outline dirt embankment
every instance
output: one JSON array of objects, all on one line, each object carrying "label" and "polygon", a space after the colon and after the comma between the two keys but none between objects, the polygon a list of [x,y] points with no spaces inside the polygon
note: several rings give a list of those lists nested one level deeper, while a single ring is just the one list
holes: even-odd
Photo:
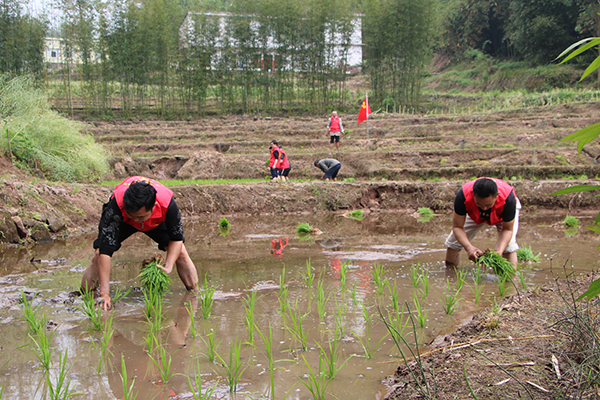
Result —
[{"label": "dirt embankment", "polygon": [[[402,210],[414,211],[420,207],[429,207],[438,212],[450,212],[455,195],[463,181],[414,182],[406,181],[382,182],[323,182],[318,180],[310,182],[232,184],[210,185],[183,185],[172,188],[184,219],[203,218],[212,215],[290,213],[308,212],[314,213],[343,210],[361,209],[367,212]],[[3,242],[14,243],[50,240],[55,237],[70,235],[96,228],[99,219],[102,203],[106,202],[112,193],[113,187],[81,184],[60,184],[41,181],[30,177],[25,178],[22,172],[15,169],[5,160],[1,161],[6,172],[0,188],[3,204],[0,208],[0,230]],[[566,181],[523,181],[511,181],[524,207],[584,209],[595,207],[596,202],[591,192],[560,196],[550,196],[551,193],[566,186]],[[584,181],[571,181],[569,185],[584,183]]]}]

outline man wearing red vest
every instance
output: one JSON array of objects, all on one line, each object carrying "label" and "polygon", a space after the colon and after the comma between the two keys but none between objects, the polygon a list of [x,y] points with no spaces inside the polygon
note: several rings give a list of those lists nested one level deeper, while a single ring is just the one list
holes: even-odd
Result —
[{"label": "man wearing red vest", "polygon": [[521,205],[512,187],[500,179],[486,178],[480,178],[462,186],[454,201],[453,228],[445,243],[447,249],[445,262],[448,267],[458,267],[460,260],[460,252],[464,247],[470,260],[475,262],[484,252],[472,245],[471,241],[479,231],[486,225],[495,225],[499,233],[494,251],[500,254],[516,267],[517,261],[517,251],[519,247],[516,240],[518,229],[519,212]]},{"label": "man wearing red vest", "polygon": [[342,123],[341,118],[339,118],[336,111],[332,111],[332,116],[329,120],[327,127],[327,131],[330,136],[330,155],[332,155],[334,141],[336,145],[336,155],[339,151],[339,146],[340,134],[345,132]]},{"label": "man wearing red vest", "polygon": [[99,227],[98,236],[93,245],[96,250],[90,264],[84,272],[81,284],[82,291],[95,289],[98,285],[100,289],[100,296],[99,300],[103,301],[103,309],[108,310],[111,306],[111,299],[109,293],[109,283],[112,254],[120,248],[123,241],[136,232],[142,232],[158,243],[159,249],[167,252],[164,266],[159,266],[165,273],[170,273],[175,265],[182,281],[188,290],[198,290],[198,276],[195,266],[188,254],[184,245],[183,229],[180,212],[173,198],[173,192],[158,182],[144,177],[136,176],[126,179],[117,186],[109,202],[104,205]]}]

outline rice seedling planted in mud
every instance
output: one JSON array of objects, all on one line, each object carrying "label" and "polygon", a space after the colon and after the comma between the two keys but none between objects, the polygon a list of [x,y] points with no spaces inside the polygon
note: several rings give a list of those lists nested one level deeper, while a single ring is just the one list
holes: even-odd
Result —
[{"label": "rice seedling planted in mud", "polygon": [[111,353],[108,349],[110,341],[114,332],[112,325],[114,317],[114,312],[109,317],[102,325],[102,332],[103,330],[102,338],[100,342],[100,354],[98,364],[98,368],[97,370],[100,374],[104,359],[107,357],[107,351],[109,355]]},{"label": "rice seedling planted in mud", "polygon": [[359,209],[351,211],[349,214],[348,214],[350,218],[360,221],[364,216],[363,211]]},{"label": "rice seedling planted in mud", "polygon": [[232,393],[237,392],[239,382],[243,373],[251,364],[247,364],[244,368],[241,358],[241,349],[242,343],[235,338],[230,344],[229,362],[226,362],[221,355],[217,354],[218,359],[221,361],[221,364],[225,371],[225,377],[229,386],[229,391]]},{"label": "rice seedling planted in mud", "polygon": [[59,364],[55,378],[53,383],[50,371],[47,372],[46,377],[46,381],[48,388],[48,399],[53,400],[65,400],[71,398],[73,395],[74,388],[71,387],[71,381],[66,379],[71,367],[67,368],[67,353],[66,349],[63,356],[59,356]]},{"label": "rice seedling planted in mud", "polygon": [[213,286],[208,284],[207,279],[207,275],[205,274],[203,287],[200,291],[198,298],[201,309],[202,314],[204,319],[208,319],[210,316],[212,311],[212,307],[214,302],[214,294],[217,289]]},{"label": "rice seedling planted in mud", "polygon": [[326,352],[323,346],[317,342],[316,343],[320,350],[325,360],[327,365],[327,369],[325,370],[325,374],[330,380],[335,378],[335,377],[346,363],[349,361],[352,356],[348,357],[342,364],[338,366],[339,350],[338,344],[339,342],[335,340],[330,340],[328,343],[329,356]]},{"label": "rice seedling planted in mud", "polygon": [[518,262],[522,262],[535,263],[539,262],[541,254],[542,253],[535,254],[532,250],[531,246],[521,246],[517,251]]},{"label": "rice seedling planted in mud", "polygon": [[461,290],[464,285],[466,279],[467,271],[463,269],[459,269],[461,270],[456,270],[456,280],[455,285],[456,291],[457,293],[461,291]]},{"label": "rice seedling planted in mud", "polygon": [[523,270],[520,266],[517,266],[517,269],[516,274],[520,281],[522,289],[524,290],[527,289],[527,285],[525,277]]},{"label": "rice seedling planted in mud", "polygon": [[390,299],[392,307],[395,311],[399,309],[399,292],[397,286],[397,281],[398,280],[394,279],[393,287],[388,280],[388,285],[387,285],[390,292]]},{"label": "rice seedling planted in mud", "polygon": [[192,302],[186,302],[185,305],[186,310],[190,319],[190,325],[189,329],[191,334],[192,334],[193,339],[197,337],[197,331],[195,321],[195,313]]},{"label": "rice seedling planted in mud", "polygon": [[302,355],[304,362],[307,367],[309,371],[307,375],[308,377],[308,383],[302,379],[301,381],[306,387],[312,395],[313,400],[324,400],[327,388],[331,382],[323,368],[323,353],[324,352],[320,351],[319,356],[319,365],[317,370],[314,370],[304,356]]},{"label": "rice seedling planted in mud", "polygon": [[418,324],[421,328],[424,328],[427,320],[427,313],[428,312],[423,309],[423,305],[421,301],[422,299],[419,298],[415,292],[413,292],[413,301],[417,313],[417,317],[416,317]]},{"label": "rice seedling planted in mud", "polygon": [[24,291],[21,291],[21,307],[24,313],[23,320],[27,322],[29,329],[30,334],[36,334],[46,323],[46,318],[44,313],[41,318],[38,318],[38,312],[41,306],[41,304],[35,307],[32,306],[36,296],[35,293],[29,301]]},{"label": "rice seedling planted in mud", "polygon": [[223,217],[224,218],[221,218],[218,224],[220,229],[230,229],[231,225],[227,218]]},{"label": "rice seedling planted in mud", "polygon": [[83,303],[82,306],[76,308],[89,318],[92,324],[90,330],[97,331],[102,330],[102,324],[101,319],[102,311],[100,307],[96,307],[96,303],[95,301],[93,292],[89,290],[84,290],[82,296]]},{"label": "rice seedling planted in mud", "polygon": [[349,263],[347,262],[342,262],[340,266],[340,287],[343,292],[346,288],[346,284],[347,276],[349,269]]},{"label": "rice seedling planted in mud", "polygon": [[248,333],[248,342],[250,345],[254,344],[254,332],[256,324],[255,320],[256,316],[255,311],[257,299],[257,294],[256,290],[251,290],[243,300],[245,309],[245,320]]},{"label": "rice seedling planted in mud", "polygon": [[373,280],[375,284],[377,294],[383,294],[387,283],[387,278],[382,277],[386,271],[383,265],[378,263],[374,263],[372,274]]},{"label": "rice seedling planted in mud", "polygon": [[503,297],[506,296],[508,289],[506,286],[506,283],[509,278],[510,277],[504,276],[500,276],[499,275],[497,284],[498,290],[498,294]]},{"label": "rice seedling planted in mud", "polygon": [[422,290],[423,298],[428,298],[429,290],[429,271],[428,267],[423,269],[422,278]]},{"label": "rice seedling planted in mud", "polygon": [[41,327],[38,332],[34,335],[29,334],[29,336],[33,341],[36,346],[34,350],[37,358],[43,368],[47,371],[50,369],[51,360],[52,356],[52,348],[50,347],[50,343],[54,333],[53,329],[47,336],[43,327]]},{"label": "rice seedling planted in mud", "polygon": [[215,392],[217,386],[217,382],[210,388],[205,390],[203,394],[202,389],[202,382],[201,375],[202,371],[198,360],[196,360],[196,372],[194,380],[196,385],[196,391],[193,386],[191,378],[188,375],[188,384],[192,394],[194,400],[210,400]]},{"label": "rice seedling planted in mud", "polygon": [[161,296],[167,291],[170,283],[170,276],[157,266],[162,265],[164,262],[162,255],[158,255],[152,258],[142,261],[142,268],[138,277],[141,281],[146,291],[153,292]]},{"label": "rice seedling planted in mud", "polygon": [[289,295],[287,283],[286,285],[285,280],[285,266],[283,266],[282,271],[280,276],[278,300],[280,307],[280,311],[282,314],[286,312],[289,304],[288,301],[288,293]]},{"label": "rice seedling planted in mud", "polygon": [[335,318],[335,332],[334,337],[335,335],[336,340],[340,340],[344,337],[346,330],[346,323],[347,305],[343,298],[340,303],[338,300],[337,295],[334,295],[334,297],[336,308],[336,312],[334,316]]},{"label": "rice seedling planted in mud", "polygon": [[510,277],[515,273],[515,269],[513,265],[508,260],[504,258],[499,254],[489,250],[486,250],[483,255],[478,258],[477,263],[478,266],[491,267],[498,276],[506,276]]},{"label": "rice seedling planted in mud", "polygon": [[481,283],[478,283],[478,281],[474,281],[473,290],[474,296],[474,300],[475,304],[478,304],[482,294],[485,287],[485,284]]},{"label": "rice seedling planted in mud", "polygon": [[425,216],[432,215],[435,213],[428,207],[419,207],[417,211],[420,215]]},{"label": "rice seedling planted in mud", "polygon": [[304,328],[303,324],[304,320],[309,314],[309,312],[302,314],[298,307],[298,297],[293,308],[288,303],[288,312],[284,316],[286,323],[285,327],[288,331],[300,344],[303,351],[307,351],[308,330]]},{"label": "rice seedling planted in mud", "polygon": [[418,287],[421,283],[423,279],[423,276],[421,272],[420,263],[416,263],[418,264],[412,264],[409,270],[409,275],[411,279],[411,283],[414,288]]},{"label": "rice seedling planted in mud", "polygon": [[[355,332],[353,332],[354,336],[359,340],[363,348],[365,354],[365,358],[369,359],[373,358],[375,352],[379,347],[387,335],[383,336],[373,347],[371,344],[370,330],[372,325],[373,315],[369,315],[368,308],[363,304],[361,304],[363,318],[365,326],[364,333],[364,338]],[[330,357],[332,357],[331,354],[331,343],[330,346]],[[334,341],[334,346],[338,346],[336,345],[337,341]],[[332,375],[328,377],[333,378]]]},{"label": "rice seedling planted in mud", "polygon": [[446,281],[446,287],[443,294],[439,294],[444,312],[448,315],[451,315],[455,311],[459,301],[459,297],[458,296],[459,292],[453,289],[448,278]]},{"label": "rice seedling planted in mud", "polygon": [[135,400],[137,397],[137,393],[133,394],[133,390],[135,383],[135,376],[132,380],[130,385],[128,385],[128,378],[125,360],[124,354],[122,352],[121,357],[121,371],[119,375],[121,379],[123,390],[123,400]]},{"label": "rice seedling planted in mud", "polygon": [[330,291],[329,295],[325,296],[325,292],[323,286],[323,280],[320,280],[317,285],[317,290],[315,294],[317,302],[317,308],[319,316],[320,319],[324,318],[326,311],[326,306],[330,296],[331,296],[331,292]]},{"label": "rice seedling planted in mud", "polygon": [[169,382],[172,376],[171,365],[172,357],[166,353],[165,346],[161,345],[156,337],[154,337],[156,347],[158,350],[159,356],[158,360],[150,354],[149,355],[152,362],[157,368],[160,374],[162,383],[166,383]]},{"label": "rice seedling planted in mud", "polygon": [[303,277],[304,280],[306,284],[309,288],[313,286],[313,283],[315,278],[315,274],[313,273],[311,263],[311,259],[309,258],[306,262],[306,273]]}]

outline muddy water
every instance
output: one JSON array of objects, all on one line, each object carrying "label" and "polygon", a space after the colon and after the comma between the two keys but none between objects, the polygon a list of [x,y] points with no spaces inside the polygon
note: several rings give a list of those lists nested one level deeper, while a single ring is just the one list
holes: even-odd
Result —
[{"label": "muddy water", "polygon": [[[143,295],[136,289],[115,306],[113,327],[115,331],[108,346],[110,353],[98,372],[101,333],[90,331],[90,323],[77,308],[82,300],[69,298],[69,292],[78,288],[82,270],[91,255],[92,234],[27,249],[4,249],[0,255],[0,338],[0,382],[6,399],[42,399],[47,397],[46,374],[40,368],[19,307],[13,302],[22,290],[39,293],[35,301],[53,325],[51,381],[56,381],[59,354],[67,354],[71,386],[86,399],[123,399],[123,387],[120,376],[122,354],[125,360],[129,377],[135,377],[134,391],[139,393],[138,399],[163,398],[192,398],[187,377],[194,377],[199,363],[204,388],[216,385],[215,398],[247,399],[270,398],[271,380],[263,342],[255,332],[254,345],[242,344],[243,373],[235,394],[230,394],[221,364],[207,361],[207,332],[213,331],[220,345],[217,351],[229,363],[230,343],[235,340],[249,341],[244,304],[250,290],[257,290],[258,298],[254,315],[264,333],[272,326],[274,360],[274,398],[309,399],[313,397],[303,382],[319,369],[319,345],[326,347],[336,331],[344,331],[339,344],[338,366],[347,361],[326,389],[329,398],[380,399],[386,395],[381,380],[394,372],[399,353],[377,314],[378,306],[385,315],[392,310],[389,287],[380,295],[372,276],[375,263],[384,266],[386,278],[395,286],[400,303],[407,301],[414,310],[413,293],[421,293],[422,285],[415,289],[411,284],[410,267],[418,263],[429,271],[430,293],[422,302],[428,318],[424,327],[404,331],[407,341],[423,350],[438,335],[450,332],[463,320],[493,302],[498,291],[493,274],[487,277],[483,298],[476,305],[469,277],[461,292],[457,310],[450,316],[443,312],[439,293],[444,293],[446,282],[455,285],[456,275],[443,267],[444,240],[450,228],[450,215],[435,216],[426,222],[411,214],[385,213],[358,221],[339,215],[316,216],[298,215],[229,218],[232,226],[228,234],[222,235],[217,228],[217,220],[187,221],[186,226],[186,246],[202,277],[217,288],[211,317],[205,321],[192,295],[185,292],[175,272],[170,292],[164,300],[165,315],[161,339],[171,360],[171,380],[163,384],[157,369],[149,358],[145,341],[150,328],[144,323]],[[568,233],[554,226],[564,215],[545,216],[526,213],[522,216],[519,243],[532,246],[534,252],[541,253],[541,262],[524,268],[527,287],[533,288],[572,271],[598,269],[598,236],[584,229]],[[136,287],[140,260],[157,253],[154,244],[142,235],[136,235],[127,241],[113,259],[111,289]],[[307,335],[308,351],[302,351],[299,343],[285,327],[289,326],[279,309],[280,279],[284,270],[289,303],[303,315],[309,313],[302,322]],[[319,318],[315,296],[319,279],[323,284],[328,300],[324,318]],[[295,227],[303,221],[324,232],[316,237],[298,238]],[[491,229],[478,236],[475,243],[482,248],[493,247],[496,233]],[[310,289],[303,278],[308,260],[317,278]],[[189,302],[194,306],[195,338],[185,304]],[[345,287],[341,280],[341,265],[349,265]],[[372,350],[373,358],[367,358],[361,340]],[[372,324],[367,324],[361,304],[365,305],[368,320],[373,315]],[[582,219],[583,226],[591,223],[591,215]],[[466,270],[471,271],[473,265],[463,260]]]}]

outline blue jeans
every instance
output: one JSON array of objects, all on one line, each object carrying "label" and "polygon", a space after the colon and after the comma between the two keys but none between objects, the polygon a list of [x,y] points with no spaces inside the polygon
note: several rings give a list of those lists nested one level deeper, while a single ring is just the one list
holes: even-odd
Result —
[{"label": "blue jeans", "polygon": [[324,179],[335,179],[341,167],[341,163],[338,163],[329,169],[325,172]]}]

